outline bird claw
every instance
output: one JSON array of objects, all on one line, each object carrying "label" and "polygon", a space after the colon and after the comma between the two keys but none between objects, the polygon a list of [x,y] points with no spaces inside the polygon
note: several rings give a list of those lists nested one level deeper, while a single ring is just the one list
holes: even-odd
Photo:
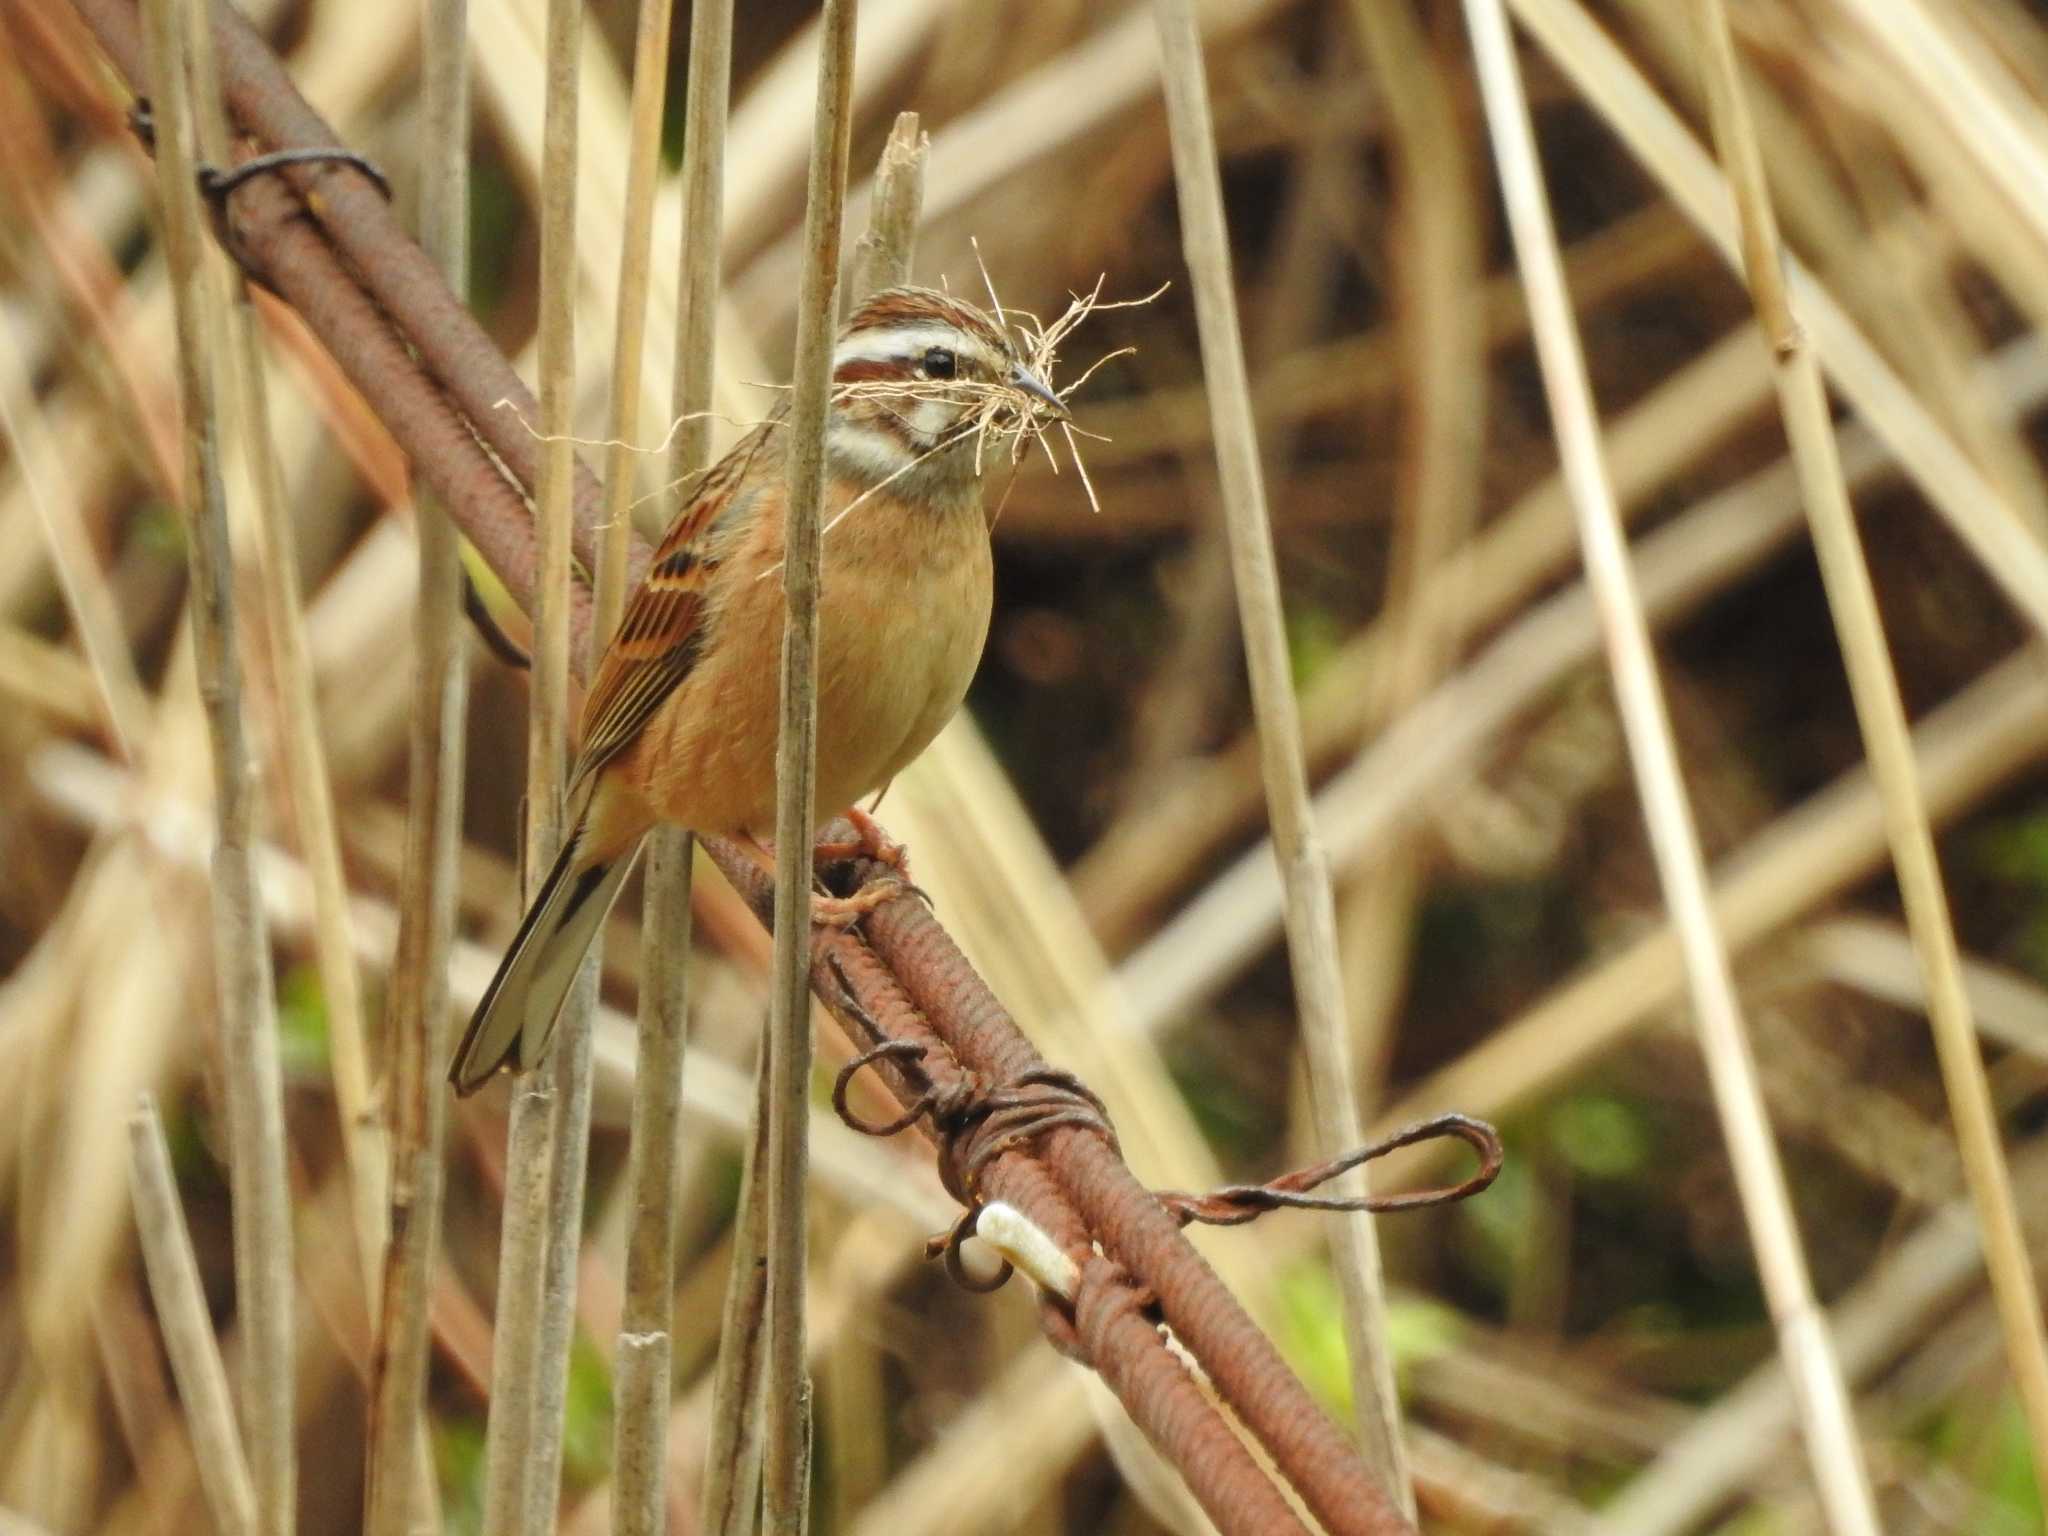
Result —
[{"label": "bird claw", "polygon": [[813,893],[811,912],[813,923],[842,929],[852,927],[873,911],[905,894],[911,894],[927,900],[924,893],[897,874],[885,873],[870,880],[850,896],[844,897]]}]

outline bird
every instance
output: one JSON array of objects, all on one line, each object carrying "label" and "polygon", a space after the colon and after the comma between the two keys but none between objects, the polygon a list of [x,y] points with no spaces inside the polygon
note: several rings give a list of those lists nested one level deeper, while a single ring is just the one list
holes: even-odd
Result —
[{"label": "bird", "polygon": [[[658,547],[590,679],[566,803],[569,832],[454,1054],[448,1078],[458,1095],[474,1093],[502,1069],[528,1070],[543,1058],[570,987],[647,834],[658,822],[736,839],[760,854],[775,825],[788,411],[787,401],[704,474]],[[1058,394],[1025,363],[1002,325],[964,299],[926,287],[881,289],[856,308],[836,339],[824,440],[823,560],[818,593],[816,784],[813,824],[845,808],[868,851],[900,867],[903,853],[856,804],[911,763],[962,704],[986,640],[992,601],[992,549],[981,495],[982,433],[992,424],[1013,437],[1070,417]],[[873,896],[824,899],[828,920],[851,921]]]}]

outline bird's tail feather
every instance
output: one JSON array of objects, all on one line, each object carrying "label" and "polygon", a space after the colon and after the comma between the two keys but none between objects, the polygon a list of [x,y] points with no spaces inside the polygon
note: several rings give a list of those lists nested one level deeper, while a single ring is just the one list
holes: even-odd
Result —
[{"label": "bird's tail feather", "polygon": [[448,1077],[459,1095],[472,1094],[500,1069],[528,1070],[541,1059],[552,1035],[558,1015],[597,932],[631,868],[638,844],[610,860],[579,865],[576,857],[587,830],[581,822],[563,848],[477,1008],[453,1060]]}]

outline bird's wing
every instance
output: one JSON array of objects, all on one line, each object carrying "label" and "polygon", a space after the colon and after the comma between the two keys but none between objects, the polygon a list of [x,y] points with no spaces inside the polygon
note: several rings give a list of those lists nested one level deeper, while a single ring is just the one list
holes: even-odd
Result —
[{"label": "bird's wing", "polygon": [[582,712],[582,746],[574,777],[580,781],[631,742],[653,713],[694,669],[703,646],[707,592],[721,558],[720,524],[755,493],[748,488],[749,474],[774,431],[772,422],[760,427],[710,470],[657,549],[652,564],[627,605],[619,629],[598,664]]}]

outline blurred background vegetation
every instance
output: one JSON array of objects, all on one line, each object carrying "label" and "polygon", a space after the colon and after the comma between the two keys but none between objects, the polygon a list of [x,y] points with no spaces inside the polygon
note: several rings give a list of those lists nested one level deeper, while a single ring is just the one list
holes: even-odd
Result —
[{"label": "blurred background vegetation", "polygon": [[[1498,1118],[1511,1160],[1468,1206],[1385,1220],[1392,1322],[1429,1530],[1585,1530],[1590,1511],[1623,1512],[1627,1531],[1818,1529],[1816,1507],[1694,1039],[1575,551],[1460,21],[1449,2],[1222,0],[1203,8],[1240,296],[1312,764],[1337,862],[1348,1001],[1369,1119],[1452,1107]],[[907,840],[939,912],[1050,1056],[1100,1088],[1141,1174],[1160,1186],[1266,1176],[1313,1156],[1274,904],[1233,870],[1263,824],[1247,700],[1147,8],[1076,0],[871,0],[862,9],[856,176],[872,167],[897,110],[933,134],[919,279],[980,294],[974,242],[1005,303],[1051,314],[1104,279],[1061,370],[1126,346],[1074,402],[1100,510],[1041,458],[996,474],[997,611],[971,719],[892,793],[882,819]],[[235,1321],[204,870],[207,781],[181,617],[186,599],[168,303],[147,164],[121,129],[122,100],[64,4],[5,0],[0,48],[0,1502],[49,1530],[186,1531],[204,1519],[130,1231],[122,1119],[139,1087],[165,1103],[182,1192],[231,1361]],[[1568,268],[1679,738],[1820,1297],[1859,1341],[1847,1353],[1873,1476],[1892,1530],[2003,1533],[2043,1529],[2040,1493],[1966,1218],[1962,1182],[1862,752],[1741,286],[1633,149],[1606,87],[1634,73],[1694,134],[1704,134],[1691,31],[1668,0],[1546,1],[1527,9],[1585,21],[1522,41]],[[2048,531],[2036,403],[2048,391],[2048,250],[1957,99],[1930,98],[1879,5],[1743,0],[1732,8],[1787,239],[1909,393],[2034,536]],[[823,1124],[814,1250],[820,1531],[1145,1531],[1186,1518],[1123,1468],[1116,1415],[1049,1355],[1022,1289],[968,1298],[914,1260],[923,1232],[947,1219],[921,1147],[856,1143]],[[2048,1212],[2048,683],[2021,621],[1880,439],[1842,416],[1859,512],[1909,708],[2024,1211]],[[373,1065],[405,808],[413,518],[396,454],[275,315],[269,355],[331,767],[369,989]],[[328,1060],[327,1009],[294,859],[270,669],[260,630],[249,633],[251,717],[276,858],[265,868],[279,978],[300,1294],[301,1527],[309,1534],[358,1524],[367,1335]],[[677,1279],[676,1528],[692,1530],[765,942],[712,875],[701,881],[682,1259]],[[780,0],[742,6],[727,198],[721,442],[771,398],[791,334],[812,64],[810,7]],[[450,1132],[446,1256],[435,1285],[432,1430],[448,1529],[477,1517],[505,1116],[502,1090],[463,1104]],[[493,335],[530,368],[540,0],[472,0],[477,105],[472,300]],[[411,202],[418,120],[415,0],[299,0],[257,9],[307,95]],[[603,1036],[562,1520],[606,1530],[627,1041],[615,1017]],[[525,680],[475,649],[457,993],[462,1013],[516,919]],[[583,419],[600,437],[634,7],[592,0],[580,226],[586,251]],[[1335,1292],[1313,1217],[1271,1216],[1256,1232],[1200,1239],[1300,1369],[1341,1412],[1347,1389]],[[1972,89],[2018,124],[2048,164],[2048,10],[2030,0],[1928,0]],[[66,594],[81,572],[112,601],[119,664],[90,663]],[[631,1011],[638,947],[607,945],[606,999]],[[119,731],[101,691],[128,689],[146,732]],[[667,399],[668,337],[651,336],[649,401]],[[680,139],[682,13],[669,117]]]}]

